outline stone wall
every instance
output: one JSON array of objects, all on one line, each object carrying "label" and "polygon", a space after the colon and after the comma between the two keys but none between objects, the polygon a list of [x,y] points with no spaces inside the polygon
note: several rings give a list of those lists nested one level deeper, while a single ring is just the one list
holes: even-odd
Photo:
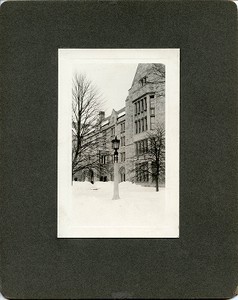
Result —
[{"label": "stone wall", "polygon": [[[146,99],[147,107],[147,111],[141,114],[142,118],[147,117],[147,127],[150,131],[150,95],[154,95],[155,107],[155,126],[159,125],[165,126],[165,78],[157,72],[157,67],[163,71],[164,71],[164,65],[155,65],[156,68],[154,70],[154,64],[139,64],[131,87],[126,101],[126,170],[126,176],[129,180],[134,181],[135,172],[129,172],[135,168],[135,163],[146,160],[145,156],[141,157],[136,157],[135,148],[135,142],[146,139],[148,131],[144,131],[136,134],[135,127],[135,120],[138,120],[134,113],[134,102],[142,97]],[[150,185],[154,184],[150,178],[149,182],[143,183],[146,185]],[[164,178],[162,175],[161,184],[162,186],[164,183]],[[143,84],[142,82],[142,78],[145,78]]]}]

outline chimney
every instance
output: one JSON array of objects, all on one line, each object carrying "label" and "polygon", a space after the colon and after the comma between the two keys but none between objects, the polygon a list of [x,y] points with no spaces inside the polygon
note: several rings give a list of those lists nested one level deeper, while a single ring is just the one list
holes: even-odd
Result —
[{"label": "chimney", "polygon": [[100,111],[99,114],[99,123],[101,123],[105,118],[105,112],[104,111]]}]

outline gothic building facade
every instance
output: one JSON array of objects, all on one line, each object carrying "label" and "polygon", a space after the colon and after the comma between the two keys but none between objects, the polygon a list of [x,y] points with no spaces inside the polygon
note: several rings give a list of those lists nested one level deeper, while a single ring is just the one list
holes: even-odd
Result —
[{"label": "gothic building facade", "polygon": [[[74,174],[75,180],[104,181],[113,180],[113,150],[111,144],[112,139],[116,136],[120,140],[119,157],[118,161],[119,165],[119,177],[120,181],[130,181],[144,185],[153,185],[153,177],[146,172],[142,172],[138,174],[138,166],[144,170],[152,168],[151,164],[147,159],[146,155],[148,148],[148,132],[153,131],[156,127],[165,125],[165,65],[159,64],[145,63],[147,64],[138,64],[137,69],[131,87],[128,92],[124,107],[118,111],[113,110],[110,116],[106,117],[104,112],[100,112],[99,119],[99,131],[103,141],[97,148],[99,164],[103,166],[102,168],[91,170],[86,174]],[[164,175],[160,179],[160,184],[164,185]]]}]

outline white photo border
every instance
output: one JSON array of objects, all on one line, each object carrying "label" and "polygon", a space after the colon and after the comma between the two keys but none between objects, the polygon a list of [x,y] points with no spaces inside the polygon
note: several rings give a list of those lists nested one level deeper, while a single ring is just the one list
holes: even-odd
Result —
[{"label": "white photo border", "polygon": [[[58,182],[57,195],[57,237],[60,238],[179,238],[179,171],[180,105],[180,49],[171,49],[58,49],[58,173],[57,184]],[[165,122],[166,144],[166,172],[165,176],[166,188],[165,195],[166,195],[165,218],[163,225],[151,229],[140,227],[131,229],[122,227],[74,227],[70,226],[71,205],[72,193],[72,177],[71,173],[72,157],[72,136],[71,132],[72,120],[71,104],[72,82],[72,73],[75,62],[90,63],[96,62],[117,63],[162,63],[166,65],[165,106]]]}]

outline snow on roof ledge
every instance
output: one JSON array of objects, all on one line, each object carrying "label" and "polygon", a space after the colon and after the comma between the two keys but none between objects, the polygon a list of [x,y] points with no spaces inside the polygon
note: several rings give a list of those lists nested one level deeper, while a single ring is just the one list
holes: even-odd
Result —
[{"label": "snow on roof ledge", "polygon": [[107,121],[103,121],[101,125],[104,126],[108,124],[109,124],[109,120],[105,120]]},{"label": "snow on roof ledge", "polygon": [[125,111],[122,111],[122,112],[118,114],[118,118],[119,118],[125,115]]}]

